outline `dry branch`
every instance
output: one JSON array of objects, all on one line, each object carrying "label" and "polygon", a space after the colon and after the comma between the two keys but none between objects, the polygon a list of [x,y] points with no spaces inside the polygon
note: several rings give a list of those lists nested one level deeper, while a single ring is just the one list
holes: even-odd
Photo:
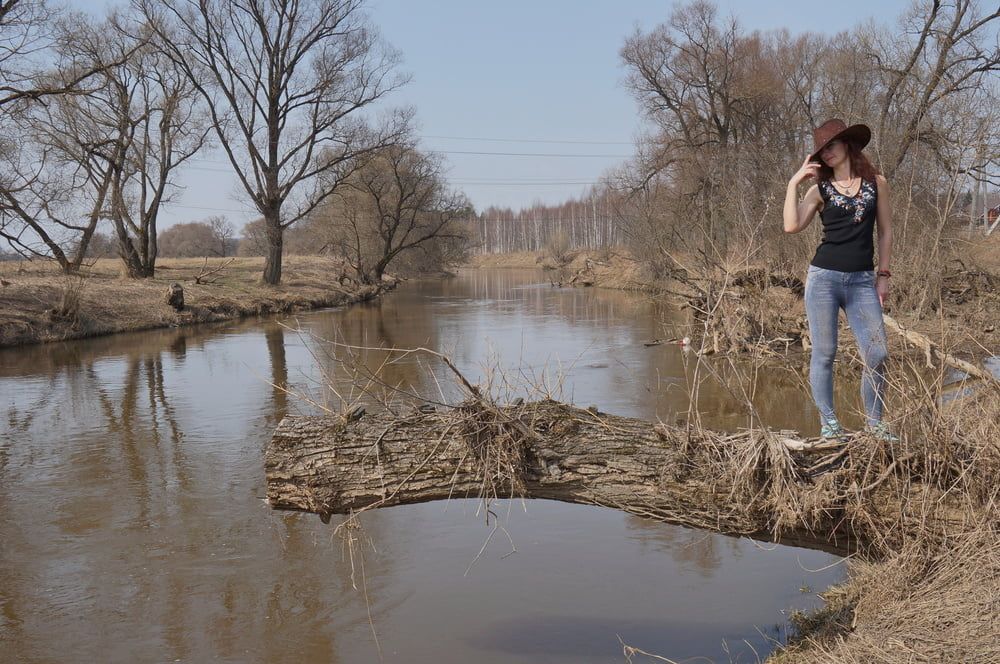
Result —
[{"label": "dry branch", "polygon": [[942,362],[969,375],[1000,386],[1000,379],[989,372],[981,369],[970,363],[955,357],[943,351],[932,341],[927,337],[912,330],[906,329],[891,317],[883,313],[883,319],[886,327],[900,334],[908,342],[924,350],[928,367],[933,368],[931,360],[932,355],[936,357]]},{"label": "dry branch", "polygon": [[199,274],[195,276],[195,284],[207,284],[214,283],[216,279],[211,279],[209,278],[221,272],[232,264],[236,258],[232,258],[211,269],[208,268],[208,259],[206,256],[205,258],[204,264]]}]

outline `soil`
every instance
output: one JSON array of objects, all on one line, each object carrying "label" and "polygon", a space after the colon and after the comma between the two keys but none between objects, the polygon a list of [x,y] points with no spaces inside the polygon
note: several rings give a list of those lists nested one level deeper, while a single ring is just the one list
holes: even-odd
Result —
[{"label": "soil", "polygon": [[[21,261],[0,263],[0,347],[67,340],[123,332],[217,321],[250,316],[335,306],[371,299],[396,283],[390,279],[379,286],[365,286],[339,281],[343,266],[333,258],[308,256],[288,256],[284,261],[282,283],[275,287],[261,283],[264,258],[207,259],[160,259],[154,278],[137,280],[124,277],[119,259],[100,259],[77,275],[63,275],[51,262]],[[178,311],[167,303],[167,291],[175,282],[183,287],[184,308]]]}]

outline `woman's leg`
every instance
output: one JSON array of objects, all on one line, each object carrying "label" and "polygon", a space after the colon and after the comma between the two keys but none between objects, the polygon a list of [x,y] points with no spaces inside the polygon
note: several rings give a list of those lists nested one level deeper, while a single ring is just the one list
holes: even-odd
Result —
[{"label": "woman's leg", "polygon": [[833,399],[833,364],[837,350],[838,318],[841,302],[839,278],[843,273],[810,266],[806,281],[805,296],[806,312],[812,346],[810,369],[810,383],[813,397],[821,417],[821,424],[828,424],[836,421]]},{"label": "woman's leg", "polygon": [[887,342],[882,315],[882,310],[875,288],[875,275],[871,272],[858,272],[851,275],[846,293],[845,309],[850,326],[855,336],[864,363],[861,390],[868,425],[872,426],[881,422],[883,416],[885,385],[884,363],[887,357]]}]

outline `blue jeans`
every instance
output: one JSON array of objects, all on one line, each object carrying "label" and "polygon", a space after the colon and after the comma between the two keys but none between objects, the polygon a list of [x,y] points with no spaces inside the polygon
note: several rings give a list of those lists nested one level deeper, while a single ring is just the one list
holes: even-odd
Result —
[{"label": "blue jeans", "polygon": [[883,367],[887,354],[887,344],[881,308],[875,288],[875,274],[871,271],[842,272],[809,265],[805,289],[805,305],[812,345],[810,369],[810,382],[813,396],[823,424],[836,420],[833,404],[833,364],[837,349],[839,309],[844,309],[864,362],[861,390],[868,426],[881,422],[883,413],[885,382]]}]

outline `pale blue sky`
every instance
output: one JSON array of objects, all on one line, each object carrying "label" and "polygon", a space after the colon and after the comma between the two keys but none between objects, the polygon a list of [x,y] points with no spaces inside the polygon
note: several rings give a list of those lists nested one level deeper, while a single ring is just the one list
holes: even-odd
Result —
[{"label": "pale blue sky", "polygon": [[[446,152],[449,177],[481,209],[491,204],[517,208],[537,201],[555,203],[582,192],[586,186],[632,151],[631,140],[642,127],[637,107],[621,84],[624,74],[617,54],[624,40],[637,26],[645,32],[666,19],[675,3],[650,0],[507,0],[498,3],[479,0],[369,0],[368,12],[386,40],[403,54],[403,70],[413,75],[411,83],[390,97],[389,104],[415,106],[424,147]],[[889,24],[909,5],[908,0],[842,0],[836,3],[718,0],[721,14],[734,13],[747,30],[788,28],[793,33],[809,31],[831,35],[872,19]],[[257,215],[240,204],[242,192],[218,156],[209,156],[179,178],[183,188],[162,215],[163,224],[199,219],[212,214],[225,214],[238,227]],[[460,152],[507,152],[609,156],[553,157],[464,154]],[[76,7],[96,8],[114,2],[75,0]],[[529,141],[590,141],[605,144],[522,142]],[[467,137],[503,140],[460,140],[439,137]]]}]

